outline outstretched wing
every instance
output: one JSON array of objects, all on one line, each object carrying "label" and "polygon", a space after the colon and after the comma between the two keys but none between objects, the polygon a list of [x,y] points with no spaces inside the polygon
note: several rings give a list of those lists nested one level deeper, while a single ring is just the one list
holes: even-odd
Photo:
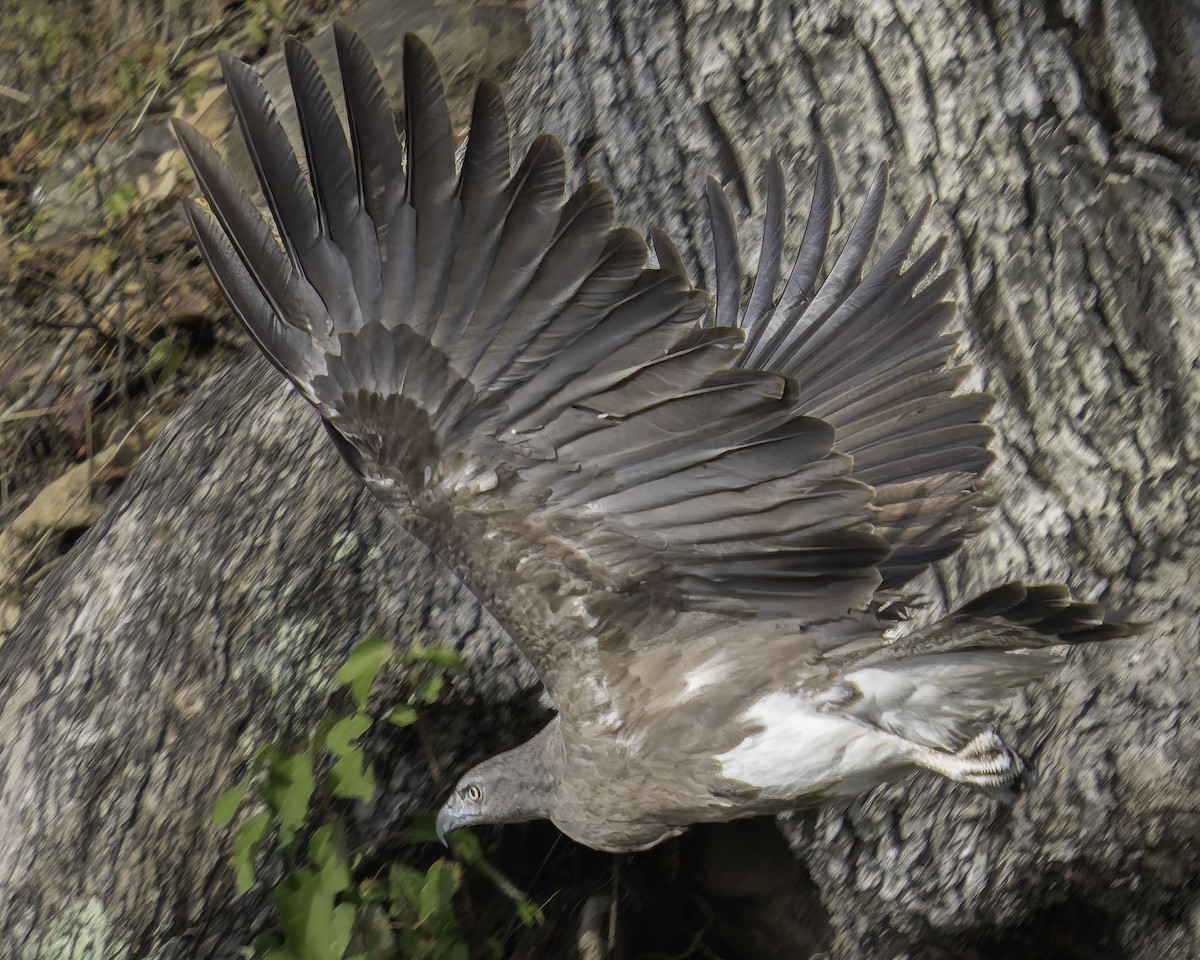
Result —
[{"label": "outstretched wing", "polygon": [[408,528],[458,572],[530,658],[556,702],[579,712],[607,703],[604,672],[629,668],[616,651],[647,648],[681,619],[824,618],[867,605],[879,581],[876,565],[891,552],[869,522],[871,488],[849,476],[850,458],[833,452],[834,428],[802,413],[793,379],[743,365],[743,332],[733,327],[700,325],[708,301],[672,271],[646,269],[646,248],[636,233],[614,228],[611,198],[602,186],[590,182],[564,200],[565,172],[561,148],[551,137],[536,138],[513,173],[505,107],[493,85],[480,85],[460,171],[437,65],[419,39],[404,40],[404,135],[397,132],[378,73],[359,39],[339,26],[335,35],[349,143],[329,89],[304,46],[289,44],[287,59],[300,120],[306,175],[255,72],[229,57],[222,61],[226,81],[278,239],[204,138],[182,123],[176,129],[212,214],[193,203],[185,207],[201,249],[229,302],[263,352],[318,411],[343,457]]},{"label": "outstretched wing", "polygon": [[[786,373],[797,381],[797,402],[805,414],[825,420],[835,427],[835,449],[854,458],[853,476],[875,488],[876,529],[894,548],[880,566],[884,589],[901,586],[983,528],[982,514],[990,504],[980,477],[993,458],[987,447],[993,433],[982,421],[993,401],[988,395],[955,393],[970,367],[949,365],[958,337],[947,330],[955,305],[946,299],[955,278],[951,271],[931,277],[943,251],[945,239],[938,240],[905,265],[930,206],[928,197],[866,275],[862,271],[875,243],[886,194],[886,168],[880,169],[841,251],[822,279],[821,275],[830,239],[836,190],[831,152],[822,145],[818,153],[810,213],[792,271],[784,282],[781,274],[785,229],[785,192],[781,166],[773,156],[767,166],[764,224],[756,276],[745,297],[736,226],[727,196],[714,179],[707,186],[716,262],[716,308],[712,323],[739,326],[747,337],[737,365]],[[680,263],[666,241],[655,238],[662,263]]]}]

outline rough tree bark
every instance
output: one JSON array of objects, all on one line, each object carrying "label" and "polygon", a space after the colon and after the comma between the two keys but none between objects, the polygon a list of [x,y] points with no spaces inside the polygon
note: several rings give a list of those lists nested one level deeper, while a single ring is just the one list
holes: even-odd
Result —
[{"label": "rough tree bark", "polygon": [[[800,864],[776,869],[746,944],[773,940],[775,956],[827,948],[835,957],[1188,956],[1200,954],[1196,834],[1200,832],[1197,639],[1198,479],[1200,196],[1200,37],[1198,5],[1156,0],[887,0],[754,3],[714,0],[543,1],[529,7],[532,46],[509,100],[524,133],[556,131],[580,170],[611,183],[626,221],[664,226],[698,265],[706,246],[699,186],[712,170],[733,185],[753,230],[762,157],[774,146],[799,189],[818,138],[832,145],[851,210],[878,160],[892,161],[891,231],[929,190],[960,272],[961,317],[977,383],[997,395],[994,525],[928,582],[937,606],[1009,577],[1065,578],[1083,593],[1130,605],[1154,625],[1147,639],[1077,653],[1061,677],[1011,710],[1005,726],[1041,769],[1041,783],[1009,809],[927,777],[881,789],[846,809],[799,817],[783,826]],[[163,433],[118,502],[40,589],[0,654],[0,877],[0,941],[39,956],[90,937],[113,956],[220,956],[245,939],[261,901],[233,902],[218,835],[204,826],[208,807],[254,744],[277,729],[296,733],[322,708],[333,663],[369,630],[434,633],[465,648],[473,668],[438,745],[460,761],[484,751],[468,718],[520,705],[530,675],[460,588],[385,526],[371,500],[354,489],[305,406],[249,362],[216,378]],[[386,799],[363,818],[380,831],[434,797],[412,742],[388,742]],[[716,869],[747,854],[718,831],[700,832],[698,861]]]}]

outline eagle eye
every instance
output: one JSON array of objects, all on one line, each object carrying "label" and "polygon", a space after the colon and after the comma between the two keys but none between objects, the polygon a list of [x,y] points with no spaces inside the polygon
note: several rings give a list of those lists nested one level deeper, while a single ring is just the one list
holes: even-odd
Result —
[{"label": "eagle eye", "polygon": [[465,794],[468,799],[473,802],[477,802],[482,799],[483,791],[477,784],[469,784],[465,789]]}]

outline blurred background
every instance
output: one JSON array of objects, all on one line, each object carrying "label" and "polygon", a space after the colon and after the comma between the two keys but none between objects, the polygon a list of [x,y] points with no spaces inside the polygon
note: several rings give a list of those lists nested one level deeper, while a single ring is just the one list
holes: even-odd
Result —
[{"label": "blurred background", "polygon": [[[176,204],[194,188],[168,123],[173,115],[185,118],[246,166],[239,138],[224,139],[232,118],[219,77],[217,53],[224,50],[260,65],[273,92],[284,87],[281,51],[283,37],[309,38],[327,23],[344,15],[371,47],[393,93],[399,88],[399,47],[405,30],[419,31],[440,58],[460,129],[466,124],[470,90],[478,76],[508,77],[528,42],[523,5],[517,0],[411,2],[306,0],[101,0],[97,2],[10,0],[0,6],[0,636],[14,624],[21,600],[101,513],[130,469],[183,398],[245,347],[245,341],[200,260]],[[330,36],[315,47],[324,68],[333,56]]]}]

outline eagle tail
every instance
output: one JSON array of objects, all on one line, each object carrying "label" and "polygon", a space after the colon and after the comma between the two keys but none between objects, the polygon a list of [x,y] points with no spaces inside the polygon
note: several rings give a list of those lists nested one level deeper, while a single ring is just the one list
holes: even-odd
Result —
[{"label": "eagle tail", "polygon": [[1138,634],[1146,625],[1125,618],[1121,612],[1106,610],[1102,604],[1077,600],[1064,585],[1013,582],[987,591],[929,626],[915,629],[858,659],[831,693],[832,701],[845,704],[845,712],[913,742],[941,752],[979,752],[974,747],[1018,691],[1061,666],[1071,645],[1122,638]]},{"label": "eagle tail", "polygon": [[1072,644],[1130,637],[1144,631],[1147,623],[1126,619],[1126,610],[1107,610],[1102,603],[1076,600],[1065,585],[1053,583],[1031,585],[1016,580],[983,593],[955,610],[949,618],[963,623],[993,618],[1021,629],[1031,642],[1039,640],[1044,644]]}]

